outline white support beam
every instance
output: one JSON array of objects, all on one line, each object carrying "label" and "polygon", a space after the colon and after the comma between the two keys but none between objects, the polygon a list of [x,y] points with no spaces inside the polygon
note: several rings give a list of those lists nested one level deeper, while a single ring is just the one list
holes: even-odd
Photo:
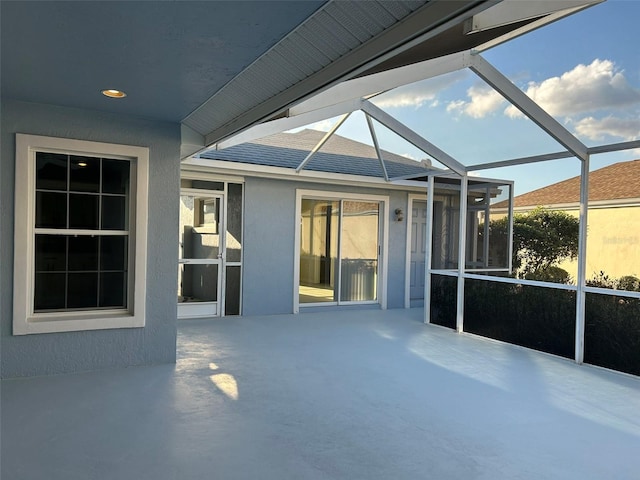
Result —
[{"label": "white support beam", "polygon": [[508,243],[508,271],[511,272],[513,271],[513,246],[514,224],[514,216],[513,212],[514,208],[514,182],[511,182],[509,192],[509,205],[508,209],[509,215]]},{"label": "white support beam", "polygon": [[256,125],[220,141],[215,145],[218,150],[295,128],[360,109],[363,98],[404,85],[431,78],[463,69],[469,67],[471,54],[468,50],[430,60],[342,82],[290,108],[286,117],[264,122]]},{"label": "white support beam", "polygon": [[620,151],[633,149],[640,148],[640,140],[635,140],[633,141],[623,142],[611,144],[592,147],[589,147],[588,152],[591,155],[595,154],[606,153],[616,151]]},{"label": "white support beam", "polygon": [[581,169],[580,200],[579,227],[578,256],[576,310],[575,347],[575,361],[580,364],[584,362],[585,313],[586,295],[585,289],[586,285],[586,265],[587,243],[588,204],[589,192],[589,174],[590,164],[589,157],[582,162]]},{"label": "white support beam", "polygon": [[467,172],[475,171],[512,166],[546,161],[567,158],[572,158],[575,156],[571,153],[566,151],[548,154],[544,154],[535,156],[525,157],[500,161],[486,163],[475,165],[471,165],[467,167]]},{"label": "white support beam", "polygon": [[466,262],[466,238],[468,191],[468,175],[463,175],[461,179],[460,192],[460,203],[459,223],[458,262],[458,270],[456,321],[456,330],[460,333],[464,331],[464,286],[465,278],[464,278]]},{"label": "white support beam", "polygon": [[588,156],[587,147],[573,135],[569,131],[538,105],[521,90],[480,55],[472,56],[470,69],[504,97],[524,114],[574,155],[582,160],[586,160]]},{"label": "white support beam", "polygon": [[465,166],[437,147],[384,111],[368,101],[363,101],[362,106],[363,111],[394,132],[430,156],[460,175],[464,175],[466,171]]},{"label": "white support beam", "polygon": [[[425,271],[423,303],[424,307],[423,318],[425,324],[431,323],[431,292],[432,270],[432,259],[433,249],[432,245],[433,239],[433,214],[434,192],[434,176],[429,176],[427,190],[427,222],[426,231],[424,236],[425,246]],[[408,217],[412,212],[407,212]]]},{"label": "white support beam", "polygon": [[[512,4],[516,10],[516,15],[518,8],[527,7],[527,4],[532,4],[536,3],[546,5],[548,13],[518,28],[474,48],[477,53],[484,51],[546,25],[573,14],[579,11],[605,1],[606,0],[583,0],[579,1],[567,0],[504,0],[500,5]],[[492,15],[490,8],[468,20],[466,27],[469,33],[474,33],[482,29],[486,29],[490,20],[486,20]],[[493,24],[501,20],[494,19]],[[473,26],[474,22],[476,25],[475,29]],[[500,16],[505,17],[501,12]],[[524,18],[521,13],[520,18]],[[477,17],[481,20],[477,22]],[[561,10],[557,9],[560,6]]]},{"label": "white support beam", "polygon": [[215,148],[219,150],[285,131],[304,126],[309,124],[355,111],[360,110],[362,103],[361,99],[356,99],[336,104],[294,116],[281,118],[265,122],[254,126],[220,141],[216,144]]},{"label": "white support beam", "polygon": [[446,177],[452,174],[458,177],[458,174],[449,169],[443,170],[435,168],[431,170],[425,170],[424,173],[417,173],[404,175],[393,177],[389,180],[393,181],[404,180],[408,180],[435,175],[438,176]]},{"label": "white support beam", "polygon": [[494,28],[548,15],[552,13],[567,10],[581,9],[594,3],[598,3],[604,0],[596,2],[581,0],[505,0],[502,2],[473,16],[465,25],[465,33],[476,33]]},{"label": "white support beam", "polygon": [[362,98],[399,87],[463,69],[469,66],[471,53],[467,50],[437,58],[346,81],[336,85],[290,108],[289,115],[294,116],[335,104]]},{"label": "white support beam", "polygon": [[389,181],[388,173],[379,146],[375,132],[374,126],[370,116],[365,113],[365,116],[367,123],[372,139],[376,152],[377,156],[383,171],[385,181]]},{"label": "white support beam", "polygon": [[311,159],[324,145],[335,132],[347,119],[351,113],[345,113],[339,120],[325,135],[298,166],[295,170],[298,174]]}]

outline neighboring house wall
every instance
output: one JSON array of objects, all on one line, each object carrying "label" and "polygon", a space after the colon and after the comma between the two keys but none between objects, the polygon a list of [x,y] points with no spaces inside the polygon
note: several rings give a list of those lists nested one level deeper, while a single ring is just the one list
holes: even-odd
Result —
[{"label": "neighboring house wall", "polygon": [[243,315],[262,315],[288,313],[293,312],[294,268],[298,268],[298,260],[294,256],[296,189],[356,193],[390,196],[389,212],[384,213],[385,219],[389,224],[389,235],[387,287],[387,308],[404,308],[404,280],[406,233],[406,221],[395,222],[392,215],[396,208],[407,209],[407,193],[403,191],[363,188],[341,185],[330,185],[250,177],[245,177],[245,232],[243,284]]},{"label": "neighboring house wall", "polygon": [[[178,224],[180,125],[98,112],[3,100],[0,169],[2,214],[0,227],[1,237],[1,295],[0,300],[2,356],[2,377],[54,374],[136,365],[174,362],[176,353],[176,291]],[[16,133],[23,133],[148,147],[150,151],[149,200],[146,324],[144,328],[87,331],[17,336],[12,336],[14,170]]]},{"label": "neighboring house wall", "polygon": [[[588,280],[602,271],[611,278],[618,278],[628,275],[640,277],[640,206],[632,206],[630,207],[589,207],[588,214],[586,274]],[[559,264],[560,267],[566,270],[575,279],[577,275],[577,261],[566,261]],[[566,210],[571,215],[578,216],[577,210]]]}]

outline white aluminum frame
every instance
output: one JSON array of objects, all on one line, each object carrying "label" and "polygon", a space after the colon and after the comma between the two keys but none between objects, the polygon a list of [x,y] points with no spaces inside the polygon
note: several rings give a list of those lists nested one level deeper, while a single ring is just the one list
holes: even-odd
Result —
[{"label": "white aluminum frame", "polygon": [[[296,189],[294,248],[293,291],[293,313],[299,313],[300,309],[320,307],[355,305],[380,304],[380,308],[384,310],[387,308],[388,247],[389,231],[389,197],[384,195],[347,193],[348,192],[314,190]],[[379,250],[378,271],[377,299],[370,301],[342,301],[300,304],[299,299],[300,273],[300,260],[301,216],[301,203],[303,198],[307,199],[330,200],[342,201],[348,200],[379,203],[381,207],[379,214],[378,239]],[[338,258],[341,259],[341,242],[338,244]],[[337,275],[338,283],[338,291],[340,291],[340,271]],[[342,228],[342,208],[340,218],[340,228]]]},{"label": "white aluminum frame", "polygon": [[241,236],[244,244],[244,211],[246,190],[244,177],[239,176],[223,175],[216,173],[212,173],[210,168],[204,168],[198,165],[182,164],[180,179],[191,180],[200,180],[212,182],[219,182],[224,184],[223,190],[209,190],[203,189],[181,188],[181,192],[196,192],[193,194],[199,194],[199,192],[216,193],[223,192],[224,196],[223,202],[223,218],[225,231],[224,240],[224,265],[221,267],[225,270],[221,273],[222,279],[219,284],[221,291],[218,295],[220,306],[217,316],[223,317],[226,316],[226,268],[236,266],[241,268],[239,299],[239,316],[242,316],[243,304],[242,300],[243,284],[243,277],[244,253],[245,249],[243,244],[241,251],[241,259],[237,262],[230,262],[226,260],[226,235],[228,208],[228,187],[229,183],[240,184],[243,186],[242,193],[242,213]]},{"label": "white aluminum frame", "polygon": [[[181,188],[180,192],[180,196],[187,196],[208,199],[217,199],[220,203],[221,228],[219,230],[220,243],[219,248],[220,252],[217,259],[178,258],[179,269],[181,265],[218,265],[218,269],[217,290],[216,295],[217,301],[193,302],[189,302],[182,304],[178,302],[178,319],[198,318],[207,317],[222,317],[224,312],[225,288],[226,275],[224,271],[226,267],[226,193],[227,185],[225,181],[224,189],[220,191],[192,188]],[[188,310],[201,312],[188,314],[189,313],[180,314],[180,310]],[[215,305],[215,311],[213,314],[204,307],[213,307]],[[195,307],[203,307],[199,309]]]},{"label": "white aluminum frame", "polygon": [[[475,49],[351,80],[332,86],[313,97],[304,99],[287,109],[287,117],[269,121],[240,133],[240,137],[245,141],[357,110],[364,111],[377,151],[375,133],[371,127],[371,117],[449,169],[428,171],[422,174],[383,179],[342,175],[320,172],[299,172],[296,178],[301,181],[313,181],[338,185],[359,185],[377,188],[403,189],[412,192],[424,192],[424,183],[410,180],[417,177],[428,177],[428,213],[432,217],[434,176],[462,177],[464,185],[460,190],[468,189],[469,172],[568,158],[576,158],[582,161],[581,180],[579,247],[579,270],[576,286],[539,281],[531,281],[473,274],[474,270],[465,269],[466,220],[468,213],[461,194],[459,264],[456,270],[433,270],[429,261],[425,269],[425,306],[430,303],[430,283],[432,274],[457,276],[458,280],[457,313],[457,331],[463,331],[464,282],[465,278],[577,291],[575,361],[582,364],[584,353],[584,305],[587,292],[640,298],[640,293],[586,287],[586,259],[589,157],[594,154],[640,148],[640,140],[588,147],[543,109],[479,54],[500,42],[517,36],[576,11],[601,2],[602,0],[571,0],[567,2],[550,0],[548,5],[525,6],[527,11],[546,12],[544,16],[494,41],[488,42]],[[455,159],[369,101],[371,97],[393,88],[467,67],[566,149],[562,151],[466,166]],[[484,12],[473,12],[468,25],[470,33],[488,28],[497,22],[516,20],[526,14],[517,1],[505,0],[501,5],[511,4],[504,10],[489,9]],[[292,178],[289,169],[271,167],[251,166],[259,175],[275,178]],[[510,182],[509,269],[511,269],[513,220],[513,182]],[[427,222],[429,231],[427,249],[431,248],[433,217]],[[230,137],[217,144],[226,146],[241,143]],[[225,163],[207,161],[201,163],[229,169]],[[430,322],[429,308],[425,307],[424,322]],[[408,281],[405,281],[405,307],[408,303]],[[482,269],[483,272],[500,271],[505,269]],[[410,193],[408,211],[415,195]],[[296,264],[296,289],[299,281]],[[384,162],[378,152],[384,170]],[[298,312],[297,302],[293,310]],[[196,165],[199,160],[189,161]]]},{"label": "white aluminum frame", "polygon": [[325,144],[333,135],[344,123],[348,119],[352,112],[350,112],[343,115],[336,123],[323,137],[295,169],[295,173],[299,173],[312,158]]}]

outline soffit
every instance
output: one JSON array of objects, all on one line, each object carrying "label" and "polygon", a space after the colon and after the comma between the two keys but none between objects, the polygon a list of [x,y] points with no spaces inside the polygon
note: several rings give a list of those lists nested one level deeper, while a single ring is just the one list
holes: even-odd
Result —
[{"label": "soffit", "polygon": [[348,78],[352,78],[373,65],[397,54],[417,39],[433,34],[461,22],[497,2],[499,0],[462,0],[453,2],[444,0],[427,0],[397,1],[371,0],[366,2],[351,2],[331,1],[322,6],[317,12],[224,87],[183,121],[184,125],[205,137],[204,143],[208,145],[238,132],[250,125],[276,117],[292,105]]}]

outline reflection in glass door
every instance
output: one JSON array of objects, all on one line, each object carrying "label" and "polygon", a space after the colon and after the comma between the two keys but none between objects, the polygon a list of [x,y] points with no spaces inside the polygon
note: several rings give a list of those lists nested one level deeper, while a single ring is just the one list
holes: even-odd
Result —
[{"label": "reflection in glass door", "polygon": [[224,256],[224,247],[221,232],[224,232],[222,209],[224,196],[220,194],[183,191],[180,200],[179,272],[178,277],[178,318],[220,316],[221,308],[220,301],[222,284],[221,278]]},{"label": "reflection in glass door", "polygon": [[377,297],[377,290],[379,235],[379,204],[375,202],[350,201],[344,200],[343,203],[340,250],[341,264],[341,287],[340,302],[358,302],[375,301]]},{"label": "reflection in glass door", "polygon": [[380,225],[379,221],[380,209],[380,202],[302,198],[301,203],[299,286],[299,303],[308,305],[313,304],[333,304],[374,302],[378,300],[378,266]]},{"label": "reflection in glass door", "polygon": [[340,205],[340,201],[306,199],[302,199],[302,219],[300,255],[300,278],[299,293],[300,303],[324,303],[337,301],[337,280],[336,271],[338,267],[338,241]]}]

